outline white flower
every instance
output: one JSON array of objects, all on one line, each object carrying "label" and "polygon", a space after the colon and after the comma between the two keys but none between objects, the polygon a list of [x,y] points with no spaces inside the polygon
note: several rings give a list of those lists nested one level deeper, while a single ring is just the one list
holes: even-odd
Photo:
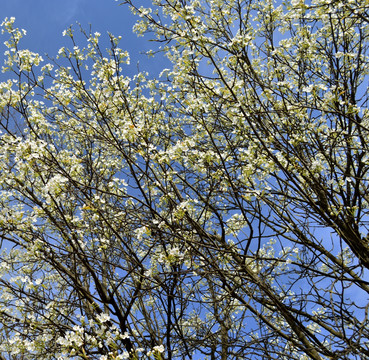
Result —
[{"label": "white flower", "polygon": [[129,359],[129,353],[126,351],[123,352],[123,353],[119,355],[114,359],[119,360]]},{"label": "white flower", "polygon": [[159,346],[154,346],[153,350],[159,352],[159,353],[163,353],[165,349],[164,346],[165,345],[161,345]]},{"label": "white flower", "polygon": [[108,314],[104,313],[97,315],[98,322],[99,320],[102,323],[110,321],[110,316]]},{"label": "white flower", "polygon": [[151,356],[155,354],[156,353],[163,353],[165,349],[163,345],[159,345],[161,346],[154,346],[152,350],[147,353],[147,356]]}]

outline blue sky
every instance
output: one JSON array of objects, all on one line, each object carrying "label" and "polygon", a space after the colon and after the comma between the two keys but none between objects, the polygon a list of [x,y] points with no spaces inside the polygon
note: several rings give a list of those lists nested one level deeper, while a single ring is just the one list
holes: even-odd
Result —
[{"label": "blue sky", "polygon": [[[140,61],[140,69],[144,70],[148,63],[145,56],[139,54],[153,46],[144,38],[139,38],[131,32],[136,18],[125,5],[119,6],[119,2],[111,0],[1,0],[0,15],[1,22],[5,17],[15,17],[17,27],[27,30],[27,36],[23,40],[21,44],[23,48],[27,48],[42,55],[46,53],[51,57],[55,57],[59,48],[63,46],[70,46],[70,42],[62,36],[62,31],[72,25],[77,29],[79,22],[84,29],[88,30],[91,24],[93,32],[97,31],[102,34],[103,48],[108,47],[108,39],[107,32],[122,36],[120,47],[130,52],[131,57],[132,71],[136,69],[137,61]],[[3,54],[3,47],[0,47],[0,54]],[[6,40],[2,36],[1,45]],[[151,70],[153,65],[150,61]]]}]

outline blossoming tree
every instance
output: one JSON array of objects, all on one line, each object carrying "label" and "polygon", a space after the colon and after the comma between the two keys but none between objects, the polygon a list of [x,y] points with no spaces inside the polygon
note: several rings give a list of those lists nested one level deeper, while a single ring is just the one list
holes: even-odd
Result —
[{"label": "blossoming tree", "polygon": [[86,42],[78,46],[72,28],[64,33],[72,42],[71,49],[61,48],[56,61],[47,63],[37,54],[21,48],[22,30],[15,28],[14,19],[6,19],[1,26],[7,37],[4,70],[9,79],[0,84],[1,135],[0,140],[0,229],[2,250],[0,268],[0,359],[9,359],[257,359],[369,359],[368,274],[369,267],[368,210],[369,129],[368,92],[369,0],[294,0],[276,3],[270,0],[152,0],[149,7],[140,7],[138,0],[126,0],[124,4],[140,17],[134,29],[140,36],[150,31],[161,47],[156,50],[172,64],[156,79],[141,71],[131,79],[123,73],[130,56],[118,46],[119,38],[111,37],[111,48],[105,53],[99,48],[99,33],[84,33]]}]

